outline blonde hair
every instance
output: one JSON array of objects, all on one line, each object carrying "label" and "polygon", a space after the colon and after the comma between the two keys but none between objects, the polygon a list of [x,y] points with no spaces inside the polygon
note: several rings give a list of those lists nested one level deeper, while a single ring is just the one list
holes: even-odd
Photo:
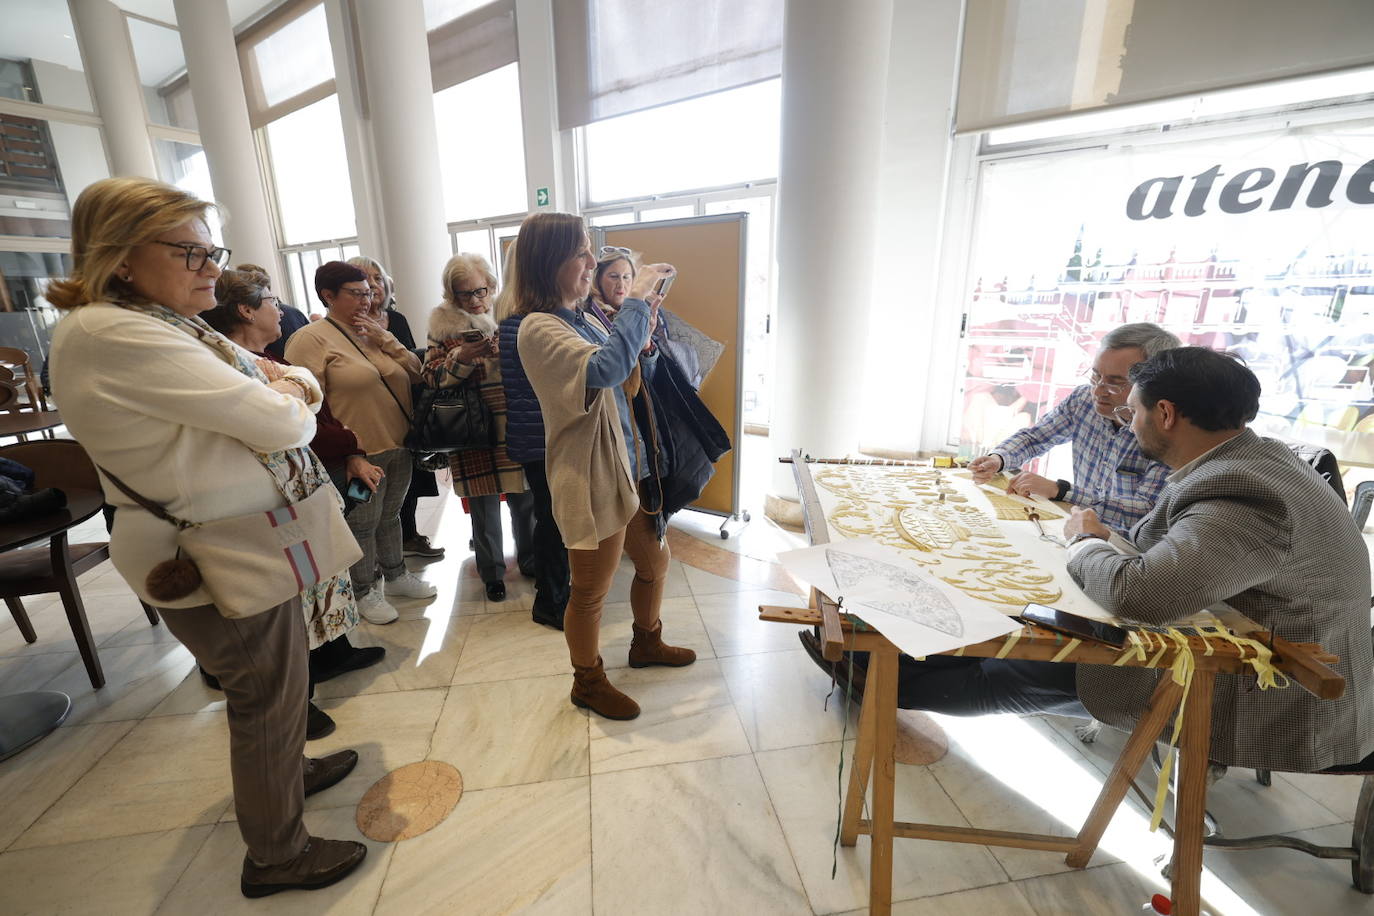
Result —
[{"label": "blonde hair", "polygon": [[464,278],[480,276],[491,292],[496,291],[497,281],[489,262],[481,255],[469,253],[460,253],[452,256],[445,265],[442,275],[443,294],[443,303],[450,305],[459,306],[456,296],[458,283]]},{"label": "blonde hair", "polygon": [[161,236],[196,219],[205,221],[207,213],[217,206],[170,185],[139,177],[119,177],[99,180],[88,186],[78,197],[73,210],[71,247],[74,267],[69,277],[55,280],[48,285],[44,297],[58,309],[73,309],[93,302],[110,301],[134,302],[140,299],[129,284],[119,279],[116,273],[134,247],[152,242]]},{"label": "blonde hair", "polygon": [[505,257],[503,275],[505,280],[497,295],[492,308],[495,320],[500,323],[515,313],[516,265],[516,246],[513,242],[507,246]]}]

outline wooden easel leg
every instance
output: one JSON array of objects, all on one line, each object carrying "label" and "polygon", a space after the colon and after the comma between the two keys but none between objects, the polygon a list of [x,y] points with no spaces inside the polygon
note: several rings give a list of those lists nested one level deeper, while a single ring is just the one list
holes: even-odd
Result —
[{"label": "wooden easel leg", "polygon": [[892,887],[895,785],[895,743],[898,683],[898,654],[894,647],[871,653],[870,676],[867,691],[875,691],[872,806],[871,811],[870,912],[873,916],[887,916],[891,910]]},{"label": "wooden easel leg", "polygon": [[1095,803],[1078,834],[1078,846],[1066,858],[1066,864],[1075,868],[1086,867],[1109,823],[1128,791],[1131,780],[1143,763],[1152,746],[1168,723],[1182,696],[1182,686],[1175,684],[1167,672],[1162,677],[1144,712],[1118,758]]},{"label": "wooden easel leg", "polygon": [[1200,883],[1203,860],[1203,836],[1212,711],[1211,707],[1215,675],[1213,671],[1199,670],[1194,673],[1189,692],[1183,727],[1181,759],[1176,799],[1176,813],[1172,892],[1174,912],[1182,916],[1198,916],[1200,909]]},{"label": "wooden easel leg", "polygon": [[840,836],[840,845],[853,848],[857,842],[859,823],[873,762],[875,735],[875,708],[878,702],[876,690],[871,687],[866,690],[862,701],[855,747],[844,804]]}]

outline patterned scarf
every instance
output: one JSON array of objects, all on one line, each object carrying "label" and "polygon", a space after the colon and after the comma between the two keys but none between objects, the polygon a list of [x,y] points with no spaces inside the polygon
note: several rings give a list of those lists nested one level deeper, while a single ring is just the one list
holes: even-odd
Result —
[{"label": "patterned scarf", "polygon": [[[301,593],[312,648],[351,629],[357,623],[358,613],[349,574],[345,573],[312,586]],[[252,452],[271,476],[276,487],[288,503],[299,503],[322,486],[334,487],[328,473],[314,452],[308,446],[270,452]],[[187,317],[160,305],[133,305],[118,303],[122,308],[143,313],[172,326],[204,343],[222,360],[245,375],[267,385],[269,380],[249,354],[215,330],[200,317]]]}]

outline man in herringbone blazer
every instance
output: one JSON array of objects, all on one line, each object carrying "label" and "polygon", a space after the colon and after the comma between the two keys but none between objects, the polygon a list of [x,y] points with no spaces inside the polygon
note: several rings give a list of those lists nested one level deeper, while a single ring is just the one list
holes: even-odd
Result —
[{"label": "man in herringbone blazer", "polygon": [[[1245,427],[1258,411],[1260,383],[1249,369],[1228,356],[1198,347],[1167,350],[1130,369],[1133,390],[1118,415],[1130,424],[1146,455],[1173,469],[1156,507],[1123,537],[1103,525],[1092,510],[1075,510],[1064,531],[1071,539],[1067,569],[1092,599],[1123,619],[1156,626],[1171,624],[1225,602],[1278,636],[1299,643],[1317,643],[1340,659],[1333,667],[1347,680],[1344,695],[1336,700],[1319,700],[1296,684],[1260,691],[1253,675],[1218,675],[1214,696],[1211,759],[1224,764],[1292,771],[1312,771],[1360,760],[1374,750],[1374,656],[1371,652],[1370,561],[1363,540],[1344,504],[1325,480],[1281,442],[1260,437]],[[1098,719],[1121,729],[1132,729],[1162,675],[1153,669],[1061,664],[1023,660],[933,656],[921,661],[900,657],[899,706],[957,715],[1050,713]],[[863,652],[833,666],[821,658],[819,642],[806,632],[801,640],[821,667],[862,689]]]},{"label": "man in herringbone blazer", "polygon": [[[1130,422],[1144,453],[1173,469],[1156,508],[1133,527],[1124,545],[1088,511],[1076,510],[1064,530],[1071,539],[1068,571],[1097,603],[1123,619],[1164,626],[1225,602],[1278,636],[1297,643],[1317,643],[1340,659],[1333,667],[1347,680],[1344,695],[1336,700],[1320,700],[1294,683],[1284,689],[1259,690],[1253,675],[1218,675],[1214,696],[1211,759],[1224,764],[1305,772],[1358,761],[1374,750],[1369,556],[1362,538],[1344,504],[1329,485],[1281,442],[1259,437],[1245,426],[1257,414],[1260,384],[1252,372],[1234,359],[1202,347],[1169,350],[1131,369],[1133,387],[1121,419]],[[1144,709],[1161,673],[1147,669],[1077,666],[1077,695],[1094,717],[1116,727],[1130,728]]]}]

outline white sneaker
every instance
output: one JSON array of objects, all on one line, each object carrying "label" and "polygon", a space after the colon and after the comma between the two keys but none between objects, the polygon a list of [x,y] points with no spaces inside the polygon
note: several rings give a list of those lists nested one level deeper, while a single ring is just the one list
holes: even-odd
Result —
[{"label": "white sneaker", "polygon": [[374,586],[364,595],[356,600],[361,617],[370,623],[380,625],[390,623],[398,619],[399,615],[396,609],[384,598],[382,590]]},{"label": "white sneaker", "polygon": [[385,595],[390,596],[396,596],[410,598],[430,598],[437,595],[437,588],[421,579],[411,572],[407,572],[394,579],[385,582]]}]

